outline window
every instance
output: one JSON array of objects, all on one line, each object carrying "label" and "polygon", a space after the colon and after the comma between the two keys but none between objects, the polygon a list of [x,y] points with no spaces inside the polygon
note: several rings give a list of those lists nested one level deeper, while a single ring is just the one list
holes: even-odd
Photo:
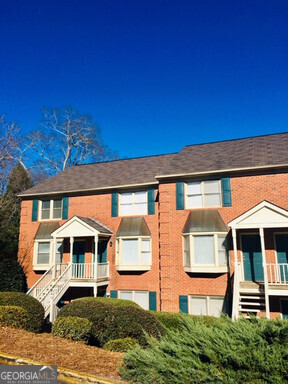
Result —
[{"label": "window", "polygon": [[[34,262],[34,270],[39,270],[48,269],[48,267],[52,264],[53,256],[53,244],[52,240],[50,241],[37,241],[39,240],[35,241]],[[55,260],[56,264],[60,264],[62,263],[63,251],[63,247],[62,242],[57,242],[56,244],[55,255]]]},{"label": "window", "polygon": [[61,219],[62,217],[62,199],[55,199],[53,200],[45,200],[41,201],[40,218],[42,220],[46,220]]},{"label": "window", "polygon": [[150,269],[151,265],[151,238],[146,238],[139,237],[135,238],[117,238],[117,270],[146,270]]},{"label": "window", "polygon": [[149,292],[147,291],[130,291],[122,290],[124,291],[119,291],[119,298],[121,299],[130,300],[135,302],[139,305],[144,309],[148,310],[149,308]]},{"label": "window", "polygon": [[209,315],[211,316],[220,317],[221,313],[225,312],[224,297],[210,296],[189,296],[190,303],[189,304],[189,314],[196,315]]},{"label": "window", "polygon": [[192,208],[213,207],[217,207],[221,206],[221,185],[220,180],[212,180],[214,181],[191,182],[186,184],[186,208]]},{"label": "window", "polygon": [[191,233],[192,234],[184,234],[183,240],[184,265],[186,272],[228,272],[227,263],[226,238],[226,233],[200,233],[195,234]]},{"label": "window", "polygon": [[147,192],[145,191],[142,191],[138,192],[134,192],[124,193],[120,194],[119,208],[119,212],[120,216],[137,215],[146,215],[147,213]]}]

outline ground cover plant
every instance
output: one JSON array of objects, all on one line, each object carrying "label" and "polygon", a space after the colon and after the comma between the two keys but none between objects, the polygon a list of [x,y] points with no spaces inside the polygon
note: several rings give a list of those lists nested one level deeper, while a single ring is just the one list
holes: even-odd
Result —
[{"label": "ground cover plant", "polygon": [[101,347],[106,343],[111,340],[121,339],[129,337],[136,340],[141,345],[147,345],[147,334],[159,339],[164,330],[153,314],[128,301],[118,299],[116,300],[91,298],[82,298],[73,301],[59,312],[58,318],[70,316],[75,317],[81,317],[87,319],[93,323],[91,334],[90,343]]},{"label": "ground cover plant", "polygon": [[119,369],[124,379],[139,383],[175,384],[196,383],[223,383],[227,384],[250,383],[288,383],[288,322],[283,320],[271,321],[264,319],[254,319],[250,321],[243,319],[233,322],[228,318],[224,321],[219,321],[208,325],[192,317],[186,317],[182,319],[182,326],[176,330],[166,329],[166,334],[160,340],[149,338],[149,347],[145,349],[138,347],[127,353],[124,357],[125,366]]}]

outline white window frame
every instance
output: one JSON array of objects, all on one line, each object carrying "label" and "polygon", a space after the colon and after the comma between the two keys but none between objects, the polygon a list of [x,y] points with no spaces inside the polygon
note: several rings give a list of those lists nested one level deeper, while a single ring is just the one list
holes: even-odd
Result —
[{"label": "white window frame", "polygon": [[[222,205],[222,195],[221,180],[204,180],[202,181],[193,181],[185,183],[185,208],[188,209],[211,208],[215,208],[223,206]],[[207,183],[208,182],[218,182],[219,192],[219,196],[220,204],[218,205],[206,205],[205,200],[205,196],[214,194],[216,193],[205,193],[205,183]],[[202,193],[196,194],[191,194],[191,196],[196,195],[194,196],[198,195],[201,196],[201,200],[202,202],[201,206],[191,207],[188,203],[188,196],[190,196],[190,194],[188,194],[188,186],[191,184],[200,184],[201,192]]]},{"label": "white window frame", "polygon": [[[63,204],[63,200],[61,198],[59,199],[46,199],[40,200],[39,209],[39,216],[38,220],[41,221],[47,221],[58,220],[58,221],[62,219]],[[42,210],[43,201],[48,201],[50,202],[49,213],[49,218],[42,218],[42,214],[43,208]],[[54,202],[56,201],[61,201],[61,212],[60,217],[54,218],[53,219],[54,206]]]},{"label": "white window frame", "polygon": [[226,309],[225,296],[217,295],[195,295],[191,294],[193,295],[188,295],[188,313],[191,315],[193,315],[193,311],[192,304],[191,302],[193,298],[198,299],[205,299],[206,301],[206,315],[202,315],[204,316],[208,316],[221,317],[219,316],[215,316],[210,314],[211,312],[210,303],[211,299],[219,299],[223,300],[223,309],[222,313],[226,313],[227,310]]},{"label": "white window frame", "polygon": [[[116,268],[118,271],[141,270],[146,270],[146,271],[151,269],[152,261],[152,240],[150,236],[138,236],[140,237],[132,236],[124,236],[116,239]],[[126,240],[137,240],[138,242],[138,263],[134,264],[124,264],[122,260],[123,256],[123,241],[125,241]],[[150,242],[150,252],[147,252],[143,251],[146,253],[150,253],[150,262],[145,264],[142,261],[142,244],[143,240],[149,240]]]},{"label": "white window frame", "polygon": [[[148,195],[147,191],[137,191],[133,192],[125,192],[119,193],[119,199],[118,208],[119,216],[123,217],[126,216],[143,216],[148,214]],[[135,201],[135,194],[138,192],[145,193],[146,197],[146,203],[145,201],[146,206],[145,213],[141,213],[137,212],[137,204]],[[124,205],[122,202],[122,195],[124,195],[125,194],[131,194],[132,196],[132,212],[128,214],[122,212],[122,206]]]},{"label": "white window frame", "polygon": [[[48,270],[52,265],[53,256],[54,248],[54,244],[53,239],[38,239],[34,241],[33,261],[33,270],[40,270],[38,271]],[[39,244],[41,243],[50,243],[49,254],[49,262],[44,264],[38,263],[38,254]],[[57,241],[56,244],[56,248],[57,250],[57,245],[61,243],[62,245],[62,258],[63,256],[63,242],[61,241]],[[56,256],[56,249],[55,251],[55,258]]]},{"label": "white window frame", "polygon": [[[228,233],[224,232],[195,232],[193,233],[189,233],[183,234],[182,240],[183,258],[183,263],[185,272],[204,273],[224,273],[228,272],[228,253],[227,248],[225,253],[226,255],[226,259],[227,263],[223,265],[219,263],[219,255],[218,253],[219,249],[218,242],[218,238],[223,238],[224,241]],[[194,241],[195,237],[199,237],[202,236],[213,236],[214,240],[214,264],[200,264],[195,262]],[[190,256],[190,265],[185,265],[186,258],[184,253],[188,253]],[[185,238],[189,237],[189,248],[190,249],[186,250],[185,243]]]},{"label": "white window frame", "polygon": [[[145,308],[141,306],[143,308],[147,310],[149,310],[150,303],[149,300],[149,291],[143,290],[137,290],[121,289],[123,290],[119,290],[119,299],[121,299],[121,293],[123,292],[127,292],[132,293],[132,300],[130,301],[136,302],[135,299],[135,294],[140,292],[142,293],[146,293],[147,295],[148,308]],[[138,305],[140,305],[139,303]]]}]

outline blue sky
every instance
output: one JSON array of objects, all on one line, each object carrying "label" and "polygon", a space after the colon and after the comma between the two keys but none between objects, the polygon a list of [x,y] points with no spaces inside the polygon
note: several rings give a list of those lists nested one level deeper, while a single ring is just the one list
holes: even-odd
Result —
[{"label": "blue sky", "polygon": [[26,132],[39,126],[40,111],[43,106],[56,106],[71,105],[80,111],[91,114],[101,127],[104,141],[122,157],[144,156],[178,151],[185,145],[288,131],[288,0],[177,0],[0,0],[0,113],[5,113],[8,120],[17,120]]}]

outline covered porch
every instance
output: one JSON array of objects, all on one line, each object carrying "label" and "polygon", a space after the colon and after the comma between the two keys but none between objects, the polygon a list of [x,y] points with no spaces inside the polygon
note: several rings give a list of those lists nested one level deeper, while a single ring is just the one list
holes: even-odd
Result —
[{"label": "covered porch", "polygon": [[234,277],[232,318],[237,318],[240,313],[261,312],[265,313],[267,318],[270,318],[270,302],[271,297],[283,297],[288,296],[288,211],[269,202],[264,201],[259,204],[232,221],[229,224],[232,230],[233,245]]}]

